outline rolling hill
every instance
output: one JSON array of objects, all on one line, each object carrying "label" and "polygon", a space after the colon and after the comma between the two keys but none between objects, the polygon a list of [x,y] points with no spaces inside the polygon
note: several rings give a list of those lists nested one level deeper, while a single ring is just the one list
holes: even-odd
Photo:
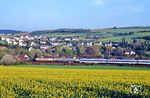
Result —
[{"label": "rolling hill", "polygon": [[19,33],[23,33],[23,31],[11,30],[0,30],[0,34],[14,34]]}]

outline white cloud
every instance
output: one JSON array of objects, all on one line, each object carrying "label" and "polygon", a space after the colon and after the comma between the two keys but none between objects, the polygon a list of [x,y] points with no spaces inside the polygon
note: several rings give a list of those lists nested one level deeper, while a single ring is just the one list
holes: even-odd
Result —
[{"label": "white cloud", "polygon": [[93,3],[95,5],[104,5],[105,4],[104,0],[94,0]]}]

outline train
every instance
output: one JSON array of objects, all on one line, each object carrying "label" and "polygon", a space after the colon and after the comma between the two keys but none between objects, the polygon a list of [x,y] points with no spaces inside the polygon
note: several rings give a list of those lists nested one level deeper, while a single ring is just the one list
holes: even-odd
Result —
[{"label": "train", "polygon": [[36,58],[36,60],[34,61],[39,62],[54,62],[58,63],[56,62],[63,63],[74,63],[89,64],[123,64],[138,65],[150,65],[150,60],[143,60],[129,59],[109,59],[95,58]]}]

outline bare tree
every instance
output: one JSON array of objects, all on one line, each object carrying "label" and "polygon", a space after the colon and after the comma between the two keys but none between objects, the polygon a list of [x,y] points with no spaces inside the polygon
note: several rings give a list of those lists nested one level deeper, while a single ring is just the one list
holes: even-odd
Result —
[{"label": "bare tree", "polygon": [[6,55],[5,54],[1,60],[1,64],[4,65],[10,65],[15,63],[16,61],[14,57],[14,56],[7,54]]}]

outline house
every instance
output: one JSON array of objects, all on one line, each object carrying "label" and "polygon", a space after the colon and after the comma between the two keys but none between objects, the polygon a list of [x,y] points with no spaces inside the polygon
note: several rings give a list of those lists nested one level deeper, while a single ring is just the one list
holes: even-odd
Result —
[{"label": "house", "polygon": [[133,51],[130,52],[131,55],[135,55],[136,53]]},{"label": "house", "polygon": [[2,36],[1,39],[3,41],[7,39]]},{"label": "house", "polygon": [[112,43],[105,43],[104,45],[107,47],[112,47]]},{"label": "house", "polygon": [[40,44],[44,45],[48,42],[43,41],[40,41]]},{"label": "house", "polygon": [[86,44],[88,47],[93,45],[95,43],[91,42],[87,42]]},{"label": "house", "polygon": [[44,50],[49,49],[49,46],[45,45],[41,45],[40,48],[40,49]]},{"label": "house", "polygon": [[61,45],[61,43],[59,42],[51,42],[51,45],[54,46]]},{"label": "house", "polygon": [[81,45],[84,46],[85,46],[85,42],[82,42]]},{"label": "house", "polygon": [[26,47],[27,45],[28,44],[24,42],[20,42],[19,45],[20,46]]},{"label": "house", "polygon": [[29,56],[25,54],[20,54],[16,57],[17,59],[17,60],[21,62],[25,62],[30,60]]},{"label": "house", "polygon": [[25,37],[23,36],[19,37],[22,39]]},{"label": "house", "polygon": [[6,38],[6,42],[9,44],[10,43],[12,43],[10,38]]},{"label": "house", "polygon": [[98,45],[99,46],[103,44],[100,42],[95,42],[94,45]]},{"label": "house", "polygon": [[38,43],[32,42],[31,42],[30,46],[36,46],[37,44]]},{"label": "house", "polygon": [[19,43],[24,41],[25,40],[19,39]]},{"label": "house", "polygon": [[29,49],[30,53],[34,48],[32,47],[30,47]]},{"label": "house", "polygon": [[18,42],[17,41],[13,41],[13,45],[18,45]]},{"label": "house", "polygon": [[124,54],[127,55],[134,55],[137,54],[133,51],[125,51]]},{"label": "house", "polygon": [[71,43],[67,43],[67,46],[72,47],[74,45]]},{"label": "house", "polygon": [[19,40],[21,38],[17,37],[14,37],[15,40]]},{"label": "house", "polygon": [[48,39],[51,41],[56,41],[58,39],[55,37],[53,37]]},{"label": "house", "polygon": [[71,41],[71,38],[69,37],[64,38],[65,41]]},{"label": "house", "polygon": [[79,41],[79,39],[77,38],[72,38],[73,41]]}]

